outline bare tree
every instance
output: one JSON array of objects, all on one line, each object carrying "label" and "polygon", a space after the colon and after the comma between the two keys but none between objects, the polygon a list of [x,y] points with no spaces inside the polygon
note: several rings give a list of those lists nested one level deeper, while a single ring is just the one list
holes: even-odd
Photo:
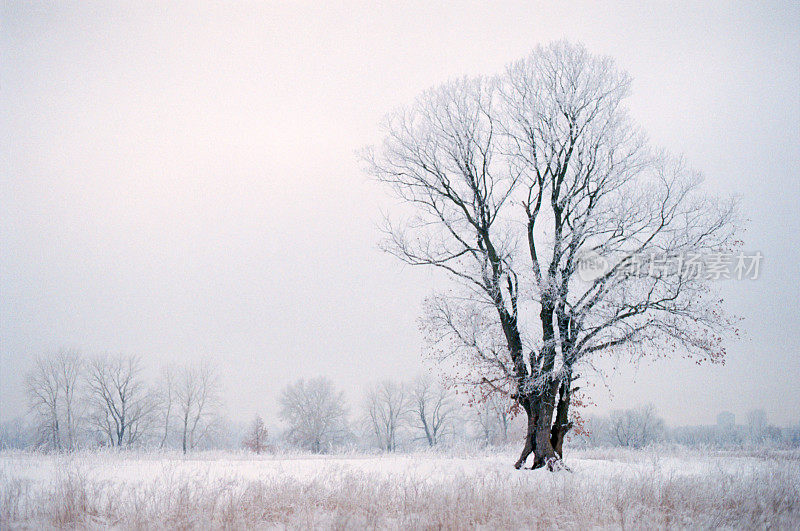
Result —
[{"label": "bare tree", "polygon": [[509,404],[505,397],[498,396],[497,394],[492,394],[489,400],[490,409],[494,413],[499,430],[498,431],[498,436],[501,443],[507,443],[509,439],[509,428],[514,417],[513,404]]},{"label": "bare tree", "polygon": [[283,389],[280,396],[280,418],[288,424],[287,438],[291,442],[316,453],[325,452],[343,440],[347,433],[347,412],[344,393],[335,389],[331,381],[323,377],[307,380],[301,379]]},{"label": "bare tree", "polygon": [[[387,222],[384,248],[408,264],[441,268],[455,281],[452,295],[437,294],[428,301],[423,327],[432,353],[440,359],[460,359],[469,372],[452,378],[512,397],[525,411],[528,423],[526,441],[517,468],[534,452],[534,466],[558,466],[564,436],[570,428],[569,405],[580,366],[590,367],[592,357],[612,349],[635,356],[677,351],[715,362],[723,358],[722,335],[733,327],[721,309],[709,277],[684,263],[684,258],[730,252],[736,243],[736,204],[701,192],[700,177],[681,163],[651,149],[624,109],[631,80],[608,59],[591,55],[583,47],[560,43],[536,50],[495,78],[461,79],[424,93],[414,105],[389,117],[383,145],[364,154],[369,171],[415,209],[415,215],[399,223]],[[585,274],[588,261],[601,264],[595,275]],[[634,268],[645,256],[650,260],[646,267]]]},{"label": "bare tree", "polygon": [[168,443],[171,430],[175,421],[176,393],[177,376],[175,370],[171,367],[164,367],[156,384],[155,391],[157,424],[159,427],[160,433],[159,448],[165,448]]},{"label": "bare tree", "polygon": [[473,410],[474,414],[472,420],[478,430],[479,434],[485,445],[508,442],[509,427],[514,416],[511,409],[513,404],[508,398],[496,393],[493,393],[477,401]]},{"label": "bare tree", "polygon": [[71,450],[77,446],[79,426],[82,420],[83,407],[77,394],[84,365],[81,357],[75,351],[62,351],[51,357],[40,357],[36,359],[34,369],[26,378],[26,390],[29,404],[37,417],[37,429],[39,436],[39,444],[58,450],[64,449]]},{"label": "bare tree", "polygon": [[156,403],[143,377],[140,357],[132,355],[96,358],[89,363],[86,378],[92,410],[91,419],[95,427],[100,431],[111,446],[132,446],[141,440],[153,426]]},{"label": "bare tree", "polygon": [[372,434],[381,449],[390,452],[396,451],[398,442],[398,432],[410,413],[410,405],[405,386],[389,381],[383,381],[372,386],[366,393],[364,401],[364,412]]},{"label": "bare tree", "polygon": [[665,429],[664,421],[658,417],[652,403],[648,405],[633,409],[613,411],[609,418],[609,428],[612,441],[621,446],[637,448],[649,445],[663,437]]},{"label": "bare tree", "polygon": [[220,396],[220,386],[218,378],[213,366],[207,363],[203,363],[196,367],[184,367],[180,372],[175,383],[174,395],[176,401],[181,440],[181,446],[183,453],[194,448],[212,434],[219,416]]},{"label": "bare tree", "polygon": [[30,407],[37,415],[37,426],[39,434],[39,445],[48,446],[53,449],[61,449],[60,408],[60,399],[62,392],[57,373],[50,359],[40,357],[36,360],[34,369],[26,376],[26,391]]},{"label": "bare tree", "polygon": [[585,419],[585,436],[583,439],[587,447],[597,447],[609,445],[612,431],[610,425],[610,421],[607,416],[591,415]]},{"label": "bare tree", "polygon": [[242,442],[243,447],[256,453],[259,454],[265,451],[267,447],[268,437],[268,431],[261,416],[256,415]]},{"label": "bare tree", "polygon": [[430,447],[436,446],[448,432],[452,432],[457,410],[453,394],[446,386],[426,376],[421,376],[416,379],[411,389],[410,404],[411,414],[416,428],[421,431],[424,439]]},{"label": "bare tree", "polygon": [[0,423],[0,450],[9,449],[24,449],[36,443],[35,436],[32,432],[31,425],[24,419],[20,417],[17,417]]}]

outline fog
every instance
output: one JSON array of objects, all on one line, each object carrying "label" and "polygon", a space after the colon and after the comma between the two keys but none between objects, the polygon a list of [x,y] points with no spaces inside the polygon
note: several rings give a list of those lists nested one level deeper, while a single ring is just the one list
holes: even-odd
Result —
[{"label": "fog", "polygon": [[84,353],[138,353],[153,371],[164,364],[210,359],[222,372],[228,414],[246,420],[256,412],[274,419],[277,391],[295,378],[327,375],[357,400],[367,379],[409,378],[425,369],[417,324],[422,300],[440,277],[398,263],[378,250],[380,212],[394,204],[384,189],[364,175],[355,153],[361,146],[381,141],[380,120],[392,109],[409,103],[424,89],[460,75],[493,74],[540,43],[565,38],[612,57],[634,77],[630,109],[655,144],[685,156],[688,163],[705,174],[709,190],[740,195],[748,225],[743,248],[765,255],[759,280],[726,281],[723,290],[729,311],[742,316],[742,338],[730,342],[725,366],[699,365],[679,359],[630,365],[609,381],[590,374],[598,412],[651,402],[669,423],[711,423],[721,409],[733,411],[741,423],[748,408],[765,408],[771,422],[797,425],[800,402],[798,246],[800,179],[800,5],[774,3],[572,3],[562,8],[531,2],[453,5],[354,3],[323,7],[315,3],[260,3],[180,8],[129,4],[3,2],[0,37],[0,421],[26,414],[23,380],[34,356],[72,347]]}]

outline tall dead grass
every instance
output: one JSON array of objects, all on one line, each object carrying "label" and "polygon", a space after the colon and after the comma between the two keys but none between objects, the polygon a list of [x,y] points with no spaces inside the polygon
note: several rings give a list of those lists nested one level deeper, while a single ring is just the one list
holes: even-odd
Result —
[{"label": "tall dead grass", "polygon": [[479,527],[511,529],[527,528],[656,527],[797,528],[800,524],[800,464],[799,460],[763,460],[750,469],[734,472],[711,468],[708,473],[689,475],[664,471],[656,460],[636,470],[603,474],[534,471],[470,473],[459,472],[449,476],[368,472],[333,466],[326,474],[304,479],[287,472],[257,480],[211,476],[207,472],[166,474],[144,481],[119,481],[89,479],[76,464],[68,466],[47,483],[0,475],[0,528],[32,527],[37,528],[111,527],[129,529],[263,528],[268,527],[315,528],[370,528],[459,529]]}]

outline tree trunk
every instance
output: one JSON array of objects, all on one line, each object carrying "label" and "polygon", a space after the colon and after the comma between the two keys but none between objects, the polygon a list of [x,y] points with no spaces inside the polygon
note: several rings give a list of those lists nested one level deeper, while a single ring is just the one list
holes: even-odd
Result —
[{"label": "tree trunk", "polygon": [[556,461],[560,460],[563,454],[563,438],[572,426],[568,419],[568,412],[570,393],[569,387],[567,383],[561,385],[561,390],[558,394],[558,405],[555,404],[559,383],[556,381],[545,387],[541,396],[533,399],[526,399],[521,402],[527,416],[527,426],[525,444],[519,459],[515,464],[515,468],[521,469],[532,452],[535,456],[532,469],[548,466],[550,469]]},{"label": "tree trunk", "polygon": [[540,314],[543,344],[540,355],[542,360],[541,372],[537,373],[549,380],[541,383],[541,388],[537,390],[538,396],[534,403],[536,407],[532,408],[534,420],[534,431],[532,435],[533,449],[535,456],[532,468],[540,468],[556,457],[550,437],[551,433],[552,421],[559,381],[550,379],[554,366],[556,354],[554,318],[555,306],[552,300],[543,300]]},{"label": "tree trunk", "polygon": [[533,409],[530,404],[529,400],[525,399],[521,402],[526,413],[527,419],[527,427],[524,447],[519,459],[515,464],[515,468],[518,469],[522,468],[530,454],[534,451],[535,431],[536,420]]},{"label": "tree trunk", "polygon": [[551,430],[551,443],[555,452],[559,458],[563,458],[563,441],[566,434],[572,427],[572,423],[569,420],[569,415],[568,411],[570,403],[571,391],[570,387],[569,374],[562,383],[560,388],[558,404],[556,410],[556,417]]},{"label": "tree trunk", "polygon": [[557,388],[558,382],[552,382],[544,387],[541,399],[539,401],[539,410],[536,418],[534,439],[535,455],[535,459],[532,468],[538,468],[547,464],[548,460],[557,458],[550,439],[554,406],[554,401]]},{"label": "tree trunk", "polygon": [[[551,444],[559,458],[563,458],[563,441],[566,434],[573,425],[569,421],[569,409],[571,394],[572,371],[574,338],[573,321],[565,309],[563,298],[557,310],[557,321],[561,343],[561,348],[565,361],[565,369],[560,388],[558,403],[556,409],[556,417],[551,430]],[[567,291],[566,284],[563,291]]]},{"label": "tree trunk", "polygon": [[187,454],[187,440],[188,420],[188,416],[186,413],[184,416],[184,421],[182,435],[182,446],[183,454]]}]

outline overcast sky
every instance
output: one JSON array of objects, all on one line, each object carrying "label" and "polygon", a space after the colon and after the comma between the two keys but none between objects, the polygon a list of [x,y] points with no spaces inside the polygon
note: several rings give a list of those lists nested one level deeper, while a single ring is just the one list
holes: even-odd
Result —
[{"label": "overcast sky", "polygon": [[600,411],[652,402],[669,423],[712,423],[719,410],[731,410],[742,423],[747,409],[762,407],[774,423],[800,422],[799,266],[800,126],[800,3],[570,2],[562,8],[533,2],[439,3],[435,2],[361,3],[284,2],[188,7],[79,2],[3,2],[0,32],[0,420],[25,414],[23,379],[33,356],[72,347],[87,353],[139,353],[154,373],[160,365],[209,358],[221,367],[230,417],[244,420],[258,412],[274,420],[279,387],[298,377],[328,375],[357,400],[365,379],[413,377],[422,367],[417,323],[422,299],[435,285],[429,273],[400,265],[377,249],[380,209],[391,204],[385,192],[362,173],[354,151],[378,140],[381,117],[428,87],[462,74],[494,74],[539,44],[562,38],[584,43],[592,52],[611,55],[634,77],[631,111],[656,144],[681,154],[706,176],[709,189],[740,194],[749,225],[744,248],[764,253],[760,280],[725,283],[723,288],[731,311],[743,315],[744,338],[730,344],[726,366],[698,366],[685,360],[648,362],[630,368],[592,390]]}]

